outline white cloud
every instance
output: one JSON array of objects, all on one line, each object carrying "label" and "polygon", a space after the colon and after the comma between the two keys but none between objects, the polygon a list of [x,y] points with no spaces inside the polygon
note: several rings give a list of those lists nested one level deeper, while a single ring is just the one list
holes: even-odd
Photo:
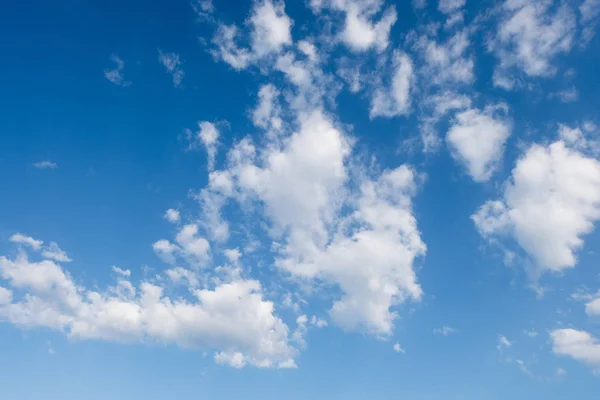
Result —
[{"label": "white cloud", "polygon": [[16,233],[11,236],[10,239],[11,242],[22,244],[30,247],[34,249],[35,250],[40,250],[43,243],[43,241],[34,239],[34,238],[24,235],[20,233]]},{"label": "white cloud", "polygon": [[397,353],[405,353],[405,350],[401,347],[399,343],[395,343],[393,346],[393,350]]},{"label": "white cloud", "polygon": [[272,302],[264,300],[260,283],[253,280],[239,280],[221,284],[212,289],[192,290],[193,300],[173,299],[164,295],[162,287],[144,281],[140,286],[138,294],[128,281],[120,280],[120,287],[129,287],[133,290],[120,290],[116,286],[104,292],[98,292],[75,285],[71,277],[52,261],[31,262],[22,253],[16,260],[0,257],[0,276],[9,282],[11,286],[25,292],[25,296],[18,300],[11,298],[10,292],[4,289],[0,309],[0,319],[24,327],[45,327],[65,333],[71,339],[97,339],[122,342],[172,343],[185,348],[216,349],[224,354],[242,354],[243,363],[260,367],[283,367],[290,366],[297,351],[288,343],[289,330],[283,321],[274,315],[274,306]]},{"label": "white cloud", "polygon": [[512,177],[505,186],[503,198],[498,201],[487,201],[472,217],[481,235],[485,237],[508,235],[532,258],[541,270],[558,271],[575,266],[577,260],[574,253],[584,245],[582,237],[594,230],[594,224],[600,217],[600,162],[566,146],[564,141],[560,140],[546,146],[533,144],[518,161],[512,172]]},{"label": "white cloud", "polygon": [[176,236],[176,242],[180,245],[179,252],[187,259],[190,264],[201,266],[207,262],[210,256],[210,244],[205,238],[198,236],[198,224],[189,224],[184,226],[183,226]]},{"label": "white cloud", "polygon": [[375,21],[376,14],[382,9],[383,1],[379,0],[326,0],[318,2],[312,2],[314,12],[318,12],[325,7],[343,12],[345,16],[344,26],[339,35],[339,39],[353,51],[360,52],[373,48],[380,52],[384,50],[388,47],[391,28],[397,20],[397,14],[394,6],[386,7],[378,21]]},{"label": "white cloud", "polygon": [[523,332],[528,336],[528,337],[533,338],[538,336],[538,332],[534,329],[531,329],[533,330]]},{"label": "white cloud", "polygon": [[458,10],[463,7],[466,3],[466,0],[439,0],[438,6],[438,10],[443,13],[448,14],[452,13]]},{"label": "white cloud", "polygon": [[185,74],[182,68],[182,62],[179,54],[172,52],[168,52],[166,53],[159,49],[158,52],[159,58],[159,62],[164,66],[166,70],[172,77],[173,83],[175,87],[180,87]]},{"label": "white cloud", "polygon": [[37,162],[33,164],[34,167],[40,169],[54,169],[58,168],[58,165],[54,162],[48,160],[44,160],[44,161]]},{"label": "white cloud", "polygon": [[580,22],[583,27],[582,32],[583,45],[587,44],[593,37],[595,33],[595,27],[598,23],[600,18],[600,0],[585,0],[579,5]]},{"label": "white cloud", "polygon": [[427,0],[412,0],[412,4],[415,9],[419,10],[425,8],[427,4]]},{"label": "white cloud", "polygon": [[125,63],[120,57],[115,54],[110,56],[110,60],[116,64],[115,68],[111,69],[104,69],[104,75],[108,80],[116,85],[126,87],[131,85],[131,81],[126,80],[124,77],[124,73]]},{"label": "white cloud", "polygon": [[269,129],[280,130],[282,127],[282,121],[280,115],[280,107],[278,102],[279,92],[273,84],[266,84],[261,87],[258,93],[259,102],[257,106],[253,111],[252,116],[252,120],[255,126],[265,129]]},{"label": "white cloud", "polygon": [[284,1],[257,0],[254,5],[250,19],[250,23],[252,27],[251,39],[253,52],[259,58],[271,53],[276,53],[280,51],[283,46],[292,44],[291,29],[292,21],[285,12]]},{"label": "white cloud", "polygon": [[245,69],[252,61],[252,54],[247,48],[239,47],[236,42],[238,34],[238,28],[234,25],[220,25],[212,39],[213,44],[218,48],[212,52],[213,56],[221,59],[232,67],[237,70]]},{"label": "white cloud", "polygon": [[475,78],[474,73],[474,63],[473,56],[468,53],[471,44],[469,36],[469,31],[465,29],[456,33],[444,42],[439,42],[425,36],[420,37],[415,44],[415,48],[424,60],[424,65],[418,70],[423,76],[422,80],[424,84],[442,86],[454,86],[458,84],[472,84]]},{"label": "white cloud", "polygon": [[494,73],[494,82],[496,86],[511,89],[515,83],[513,69],[521,70],[527,75],[533,77],[553,76],[557,69],[554,63],[558,55],[569,52],[573,45],[576,26],[575,16],[569,5],[563,2],[549,1],[530,2],[525,0],[505,0],[501,10],[501,16],[497,31],[492,40],[488,43],[489,50],[494,52],[499,62]]},{"label": "white cloud", "polygon": [[198,134],[199,139],[201,140],[205,147],[208,155],[208,169],[213,171],[215,162],[218,140],[219,136],[219,132],[215,125],[206,121],[204,121],[199,123],[200,130]]},{"label": "white cloud", "polygon": [[175,209],[168,209],[165,213],[164,218],[168,221],[172,223],[176,223],[180,222],[181,219],[179,211]]},{"label": "white cloud", "polygon": [[584,153],[590,153],[596,155],[596,156],[600,154],[600,141],[598,138],[598,134],[600,131],[592,122],[584,122],[581,127],[570,127],[559,123],[559,136],[567,145]]},{"label": "white cloud", "polygon": [[448,336],[451,334],[459,332],[457,330],[451,327],[447,326],[443,326],[440,328],[435,328],[433,331],[433,333],[437,335]]},{"label": "white cloud", "polygon": [[[323,112],[317,110],[307,114],[300,113],[300,128],[279,145],[270,144],[258,152],[249,139],[244,139],[229,152],[229,169],[220,173],[230,176],[236,187],[229,196],[245,202],[255,201],[270,223],[268,233],[276,243],[275,251],[276,265],[302,281],[324,282],[341,288],[342,296],[334,299],[330,314],[333,321],[347,329],[356,329],[383,335],[391,334],[396,313],[391,308],[409,299],[419,300],[422,294],[412,265],[416,257],[424,255],[426,248],[420,237],[411,208],[411,199],[415,193],[419,176],[407,165],[385,171],[374,179],[362,178],[353,184],[359,189],[358,193],[350,195],[345,186],[349,177],[346,165],[349,161],[352,140],[344,135]],[[342,204],[347,204],[353,211],[343,217],[339,215]]]},{"label": "white cloud", "polygon": [[467,171],[474,181],[481,182],[489,180],[501,161],[505,143],[511,132],[511,124],[507,117],[507,108],[504,104],[494,106],[488,106],[482,111],[475,109],[463,111],[457,114],[450,127],[446,138],[454,158],[465,165]]},{"label": "white cloud", "polygon": [[555,93],[551,94],[550,97],[554,97],[559,99],[561,102],[566,103],[571,103],[576,102],[579,98],[579,94],[578,90],[574,87]]},{"label": "white cloud", "polygon": [[315,326],[318,328],[322,328],[327,326],[328,324],[328,322],[326,320],[319,318],[315,316],[312,316],[310,321],[311,325]]},{"label": "white cloud", "polygon": [[497,347],[499,351],[503,351],[501,350],[504,349],[512,347],[512,342],[508,340],[505,336],[501,335],[499,335],[499,338]]},{"label": "white cloud", "polygon": [[44,248],[42,252],[42,256],[48,259],[54,260],[58,262],[71,262],[72,260],[68,257],[67,253],[60,248],[55,242],[51,242],[48,246]]},{"label": "white cloud", "polygon": [[217,127],[214,123],[207,121],[199,121],[198,124],[199,130],[194,134],[190,129],[186,129],[186,135],[190,143],[190,149],[194,149],[201,145],[207,150],[207,167],[209,171],[213,171],[217,152],[218,141],[220,133]]},{"label": "white cloud", "polygon": [[600,341],[587,332],[573,329],[559,329],[551,332],[550,336],[552,343],[554,353],[558,355],[568,356],[578,361],[586,364],[594,368],[600,368]]},{"label": "white cloud", "polygon": [[300,40],[297,44],[298,48],[311,62],[315,62],[319,61],[318,51],[316,46],[312,43],[310,41],[304,40]]},{"label": "white cloud", "polygon": [[153,249],[158,256],[166,262],[170,264],[175,264],[175,254],[179,249],[179,247],[164,238],[153,243]]},{"label": "white cloud", "polygon": [[585,309],[586,313],[590,316],[600,316],[600,297],[597,298],[592,300],[587,303],[586,302]]},{"label": "white cloud", "polygon": [[111,268],[114,273],[121,277],[127,278],[131,276],[131,272],[129,269],[125,269],[125,270],[113,265],[112,268]]},{"label": "white cloud", "polygon": [[224,254],[227,259],[232,263],[237,263],[239,260],[241,256],[241,252],[237,248],[235,249],[228,249],[224,250]]},{"label": "white cloud", "polygon": [[3,287],[0,287],[0,306],[6,305],[11,303],[13,298],[12,291],[7,289]]},{"label": "white cloud", "polygon": [[413,89],[415,79],[414,77],[412,61],[408,55],[404,53],[396,53],[393,58],[393,67],[394,71],[391,86],[387,88],[378,87],[374,92],[371,102],[371,107],[369,113],[370,119],[377,116],[390,117],[406,114],[410,111],[411,99],[411,93]]}]

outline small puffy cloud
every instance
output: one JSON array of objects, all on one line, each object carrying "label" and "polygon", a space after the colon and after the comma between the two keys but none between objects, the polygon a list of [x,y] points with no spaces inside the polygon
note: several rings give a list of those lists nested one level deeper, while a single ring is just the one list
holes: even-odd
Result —
[{"label": "small puffy cloud", "polygon": [[523,332],[526,333],[524,334],[531,338],[534,338],[538,336],[538,332],[534,329],[531,330]]},{"label": "small puffy cloud", "polygon": [[164,213],[164,218],[168,221],[172,223],[177,223],[181,220],[180,213],[178,210],[174,209],[169,209]]},{"label": "small puffy cloud", "polygon": [[241,251],[240,253],[239,249],[235,248],[236,249],[228,249],[224,250],[224,254],[228,261],[232,263],[237,263],[239,260],[241,256]]},{"label": "small puffy cloud", "polygon": [[328,322],[326,320],[319,318],[316,316],[312,316],[310,322],[310,324],[318,328],[322,328],[327,326],[328,324]]},{"label": "small puffy cloud", "polygon": [[220,25],[213,37],[212,42],[216,47],[216,50],[212,51],[214,57],[222,60],[238,71],[244,69],[252,62],[253,55],[248,49],[241,47],[237,44],[238,32],[238,28],[234,25]]},{"label": "small puffy cloud", "polygon": [[237,369],[242,368],[246,365],[246,361],[244,355],[239,352],[219,352],[214,354],[214,359],[217,364],[227,365]]},{"label": "small puffy cloud", "polygon": [[42,255],[43,257],[59,262],[71,262],[72,260],[68,257],[67,253],[58,246],[56,242],[52,242],[42,250]]},{"label": "small puffy cloud", "polygon": [[558,271],[574,267],[577,261],[575,252],[584,245],[583,236],[594,230],[594,224],[600,217],[600,161],[568,147],[564,141],[560,140],[545,146],[533,144],[517,162],[511,177],[505,186],[502,200],[487,201],[472,217],[481,235],[488,238],[507,236],[512,238],[531,258],[541,270]]},{"label": "small puffy cloud", "polygon": [[412,61],[408,55],[404,53],[396,53],[393,58],[393,75],[390,87],[381,87],[381,85],[374,90],[369,113],[370,118],[379,116],[386,117],[391,117],[406,114],[410,111],[411,97],[415,80]]},{"label": "small puffy cloud", "polygon": [[54,162],[48,160],[44,160],[44,161],[37,162],[33,164],[34,167],[40,169],[54,169],[58,168],[58,165]]},{"label": "small puffy cloud", "polygon": [[312,43],[310,41],[304,40],[300,40],[297,44],[299,50],[312,62],[317,62],[319,59],[317,47]]},{"label": "small puffy cloud", "polygon": [[600,295],[599,297],[592,300],[587,303],[586,302],[585,309],[586,312],[589,316],[600,317]]},{"label": "small puffy cloud", "polygon": [[397,353],[401,353],[404,354],[405,352],[405,350],[401,347],[399,343],[395,343],[393,346],[393,350]]},{"label": "small puffy cloud", "polygon": [[175,264],[175,253],[180,250],[178,246],[165,239],[162,239],[155,242],[152,246],[155,253],[162,259],[166,262],[170,264]]},{"label": "small puffy cloud", "polygon": [[259,58],[271,53],[278,53],[284,45],[290,45],[292,42],[291,31],[292,21],[285,12],[285,6],[283,1],[257,0],[255,3],[249,20],[252,27],[251,39],[253,52]]},{"label": "small puffy cloud", "polygon": [[573,329],[559,329],[551,332],[550,336],[552,344],[552,349],[555,354],[564,356],[568,356],[593,368],[600,368],[600,341],[587,332]]},{"label": "small puffy cloud", "polygon": [[502,352],[502,350],[512,347],[512,342],[507,339],[504,335],[499,335],[498,344],[497,343],[497,348],[499,352]]},{"label": "small puffy cloud", "polygon": [[427,85],[441,87],[452,87],[458,85],[472,84],[475,79],[474,72],[474,62],[473,57],[470,53],[471,42],[468,30],[461,30],[442,42],[426,36],[421,36],[416,42],[414,47],[418,52],[424,63],[419,71],[422,76],[422,82]]},{"label": "small puffy cloud", "polygon": [[511,123],[507,116],[507,107],[503,105],[487,106],[483,111],[475,109],[466,110],[457,114],[448,131],[446,138],[453,157],[464,165],[468,173],[475,182],[482,182],[489,180],[497,168],[502,158],[505,143],[511,133]]},{"label": "small puffy cloud", "polygon": [[164,66],[166,70],[172,77],[173,83],[175,87],[180,87],[185,74],[182,68],[182,62],[179,54],[172,52],[164,52],[159,49],[158,52],[159,58],[159,62]]},{"label": "small puffy cloud", "polygon": [[466,0],[439,0],[438,6],[438,10],[443,13],[445,14],[449,14],[454,12],[462,8],[466,4]]},{"label": "small puffy cloud", "polygon": [[118,267],[113,265],[112,268],[111,268],[114,273],[121,277],[125,278],[129,278],[131,275],[131,271],[128,269],[122,269]]},{"label": "small puffy cloud", "polygon": [[115,54],[110,56],[110,60],[117,65],[112,69],[105,69],[104,74],[107,80],[118,86],[126,87],[131,85],[131,81],[125,80],[124,73],[125,63],[120,57]]},{"label": "small puffy cloud", "polygon": [[194,288],[198,286],[198,278],[196,274],[192,271],[188,269],[181,267],[176,267],[165,271],[165,275],[175,284],[186,284],[190,287]]},{"label": "small puffy cloud", "polygon": [[444,336],[448,336],[459,331],[451,327],[447,326],[443,326],[440,328],[435,328],[433,331],[434,334]]},{"label": "small puffy cloud", "polygon": [[24,235],[20,233],[15,233],[10,237],[10,241],[16,243],[17,243],[28,246],[35,250],[40,250],[43,243],[43,241],[34,239],[34,238]]},{"label": "small puffy cloud", "polygon": [[345,17],[343,30],[339,33],[339,40],[345,44],[349,49],[355,52],[362,52],[373,48],[380,52],[386,49],[389,44],[389,38],[391,29],[397,19],[397,14],[394,6],[387,7],[381,14],[381,17],[376,21],[376,16],[381,10],[383,5],[383,1],[373,0],[349,0],[345,1],[331,0],[325,0],[321,1],[311,1],[312,10],[318,13],[324,8],[328,8],[345,13]]},{"label": "small puffy cloud", "polygon": [[524,0],[505,0],[501,8],[501,17],[493,39],[488,42],[489,50],[495,54],[498,60],[494,75],[494,85],[508,89],[515,87],[514,69],[523,71],[528,77],[545,77],[554,75],[557,69],[554,64],[555,58],[560,54],[569,52],[573,46],[576,29],[576,19],[573,11],[568,3],[557,1],[545,1],[531,2]]},{"label": "small puffy cloud", "polygon": [[183,226],[176,236],[176,241],[179,246],[180,253],[189,260],[192,264],[196,265],[197,264],[202,265],[209,259],[210,245],[208,241],[205,238],[198,236],[198,224],[189,224],[184,226]]}]

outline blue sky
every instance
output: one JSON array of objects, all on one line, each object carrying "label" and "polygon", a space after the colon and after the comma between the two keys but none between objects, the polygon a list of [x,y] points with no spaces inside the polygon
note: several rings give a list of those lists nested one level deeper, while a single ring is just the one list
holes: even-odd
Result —
[{"label": "blue sky", "polygon": [[7,2],[3,8],[0,34],[6,61],[0,67],[0,177],[4,189],[0,206],[0,397],[14,399],[246,398],[447,399],[595,399],[600,385],[600,272],[598,268],[600,201],[599,37],[600,0],[403,1],[365,0],[145,2],[130,0],[98,2]]}]

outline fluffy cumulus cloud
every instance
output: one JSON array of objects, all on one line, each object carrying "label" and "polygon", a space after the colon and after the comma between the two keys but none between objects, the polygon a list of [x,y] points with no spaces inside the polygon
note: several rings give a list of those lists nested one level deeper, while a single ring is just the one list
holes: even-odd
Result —
[{"label": "fluffy cumulus cloud", "polygon": [[551,332],[550,336],[552,343],[552,349],[555,354],[562,356],[568,356],[591,367],[600,372],[600,341],[587,332],[573,329],[559,329]]},{"label": "fluffy cumulus cloud", "polygon": [[169,209],[164,213],[164,218],[168,221],[172,223],[178,223],[181,219],[180,213],[178,210],[174,209]]},{"label": "fluffy cumulus cloud", "polygon": [[514,70],[521,71],[531,77],[545,77],[554,75],[557,69],[555,59],[561,54],[569,52],[573,46],[577,26],[575,13],[568,2],[547,0],[532,2],[525,0],[505,0],[501,7],[501,17],[495,36],[489,43],[489,48],[498,57],[498,63],[494,76],[494,85],[509,89],[513,88],[517,82]]},{"label": "fluffy cumulus cloud", "polygon": [[[291,29],[294,21],[285,13],[285,2],[277,0],[255,0],[251,12],[248,18],[249,32],[242,31],[236,26],[219,22],[219,26],[213,37],[212,42],[216,48],[211,51],[215,57],[222,60],[237,70],[245,69],[250,65],[256,63],[269,56],[276,55],[292,44]],[[245,32],[250,38],[244,44],[240,44]]]},{"label": "fluffy cumulus cloud", "polygon": [[511,132],[511,123],[507,117],[507,105],[488,106],[484,110],[470,109],[457,114],[448,131],[446,138],[454,158],[465,166],[468,173],[474,181],[481,182],[489,180],[501,160],[505,144]]},{"label": "fluffy cumulus cloud", "polygon": [[479,231],[484,237],[509,236],[524,250],[541,270],[558,271],[576,266],[576,252],[583,247],[584,242],[583,237],[594,229],[594,224],[600,217],[600,162],[594,158],[568,146],[562,139],[548,145],[533,144],[517,162],[510,180],[506,183],[502,199],[486,202],[472,217]]},{"label": "fluffy cumulus cloud", "polygon": [[[269,233],[277,245],[276,265],[299,279],[325,283],[339,287],[342,292],[341,297],[334,300],[329,313],[335,322],[348,329],[358,329],[380,334],[388,334],[392,332],[395,313],[392,308],[408,299],[419,300],[422,292],[413,267],[414,260],[425,253],[426,248],[421,239],[411,208],[411,200],[416,192],[419,176],[408,165],[385,171],[373,179],[363,178],[353,184],[359,188],[358,193],[350,193],[346,185],[350,176],[348,169],[352,141],[321,111],[316,110],[300,117],[299,129],[286,139],[280,148],[269,146],[260,151],[249,141],[241,141],[230,155],[231,163],[226,173],[234,182],[235,190],[230,193],[231,197],[257,202],[271,225]],[[345,204],[355,210],[340,217],[340,211]]]},{"label": "fluffy cumulus cloud", "polygon": [[286,15],[283,2],[267,0],[256,1],[250,20],[252,27],[252,49],[257,56],[261,57],[273,52],[279,52],[283,46],[291,44],[292,40],[291,33],[292,20]]},{"label": "fluffy cumulus cloud", "polygon": [[297,351],[289,344],[289,327],[275,315],[273,302],[265,300],[261,284],[255,280],[238,279],[220,283],[212,288],[190,289],[189,299],[172,298],[164,294],[165,287],[148,281],[141,282],[136,288],[128,279],[130,274],[116,267],[118,282],[101,292],[80,286],[59,264],[51,260],[32,261],[23,251],[14,259],[0,256],[0,277],[7,282],[11,289],[0,288],[0,319],[23,327],[44,327],[65,333],[69,338],[113,341],[174,344],[186,348],[217,349],[215,360],[235,366],[250,365],[261,367],[290,367],[295,365],[293,359]]}]

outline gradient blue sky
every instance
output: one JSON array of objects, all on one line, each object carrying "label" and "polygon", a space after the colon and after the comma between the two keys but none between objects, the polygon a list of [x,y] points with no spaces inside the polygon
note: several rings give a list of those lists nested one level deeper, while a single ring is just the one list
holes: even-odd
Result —
[{"label": "gradient blue sky", "polygon": [[0,312],[0,398],[13,399],[313,398],[378,399],[596,399],[600,389],[600,277],[596,225],[600,217],[600,89],[599,0],[397,1],[372,0],[252,1],[10,1],[0,6],[0,48],[6,57],[0,68]]}]

